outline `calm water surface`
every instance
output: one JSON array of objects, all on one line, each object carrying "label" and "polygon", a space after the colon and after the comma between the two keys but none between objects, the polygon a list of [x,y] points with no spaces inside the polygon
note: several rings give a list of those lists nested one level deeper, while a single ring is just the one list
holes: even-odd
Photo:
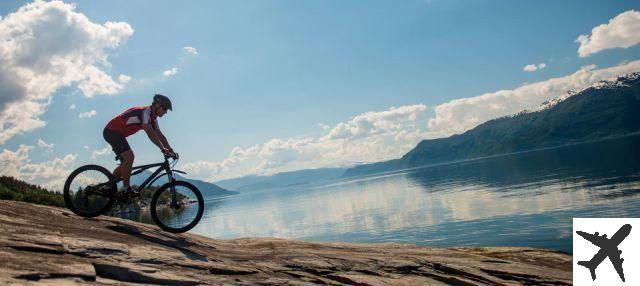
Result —
[{"label": "calm water surface", "polygon": [[640,135],[497,157],[434,166],[372,177],[331,182],[324,185],[302,186],[257,191],[207,202],[203,219],[192,232],[215,238],[264,237],[293,238],[312,241],[338,241],[380,243],[408,243],[429,246],[520,246],[551,248],[571,253],[572,217],[640,217]]}]

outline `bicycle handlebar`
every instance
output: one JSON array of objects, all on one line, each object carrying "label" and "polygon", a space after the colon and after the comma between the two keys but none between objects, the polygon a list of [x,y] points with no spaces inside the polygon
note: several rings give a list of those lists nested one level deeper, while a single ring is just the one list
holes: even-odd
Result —
[{"label": "bicycle handlebar", "polygon": [[164,154],[165,159],[169,159],[170,158],[174,160],[178,160],[179,156],[178,153],[173,152],[170,154]]}]

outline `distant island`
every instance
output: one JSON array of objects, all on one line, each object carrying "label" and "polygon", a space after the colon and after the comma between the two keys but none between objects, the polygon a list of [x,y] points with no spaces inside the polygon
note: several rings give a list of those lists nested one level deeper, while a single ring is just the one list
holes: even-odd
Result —
[{"label": "distant island", "polygon": [[[213,183],[208,182],[200,180],[186,178],[176,173],[174,173],[175,180],[179,180],[186,181],[196,186],[205,198],[216,198],[228,196],[238,194],[238,192],[228,190]],[[147,177],[153,174],[149,171],[145,171],[140,174],[131,177],[131,185],[141,185]],[[154,183],[154,187],[158,187],[168,182],[167,177],[163,176]]]},{"label": "distant island", "polygon": [[399,159],[357,166],[346,170],[343,177],[364,176],[379,173],[428,165],[510,153],[564,145],[603,138],[640,132],[640,71],[610,80],[599,82],[580,92],[569,94],[545,103],[537,110],[526,110],[514,115],[491,120],[463,133],[445,138],[423,140],[412,150]]},{"label": "distant island", "polygon": [[226,189],[241,192],[249,192],[259,190],[274,188],[280,188],[306,185],[312,183],[327,181],[340,178],[344,173],[347,168],[319,168],[317,169],[307,169],[295,171],[278,173],[268,176],[264,176],[252,175],[218,181],[214,183]]}]

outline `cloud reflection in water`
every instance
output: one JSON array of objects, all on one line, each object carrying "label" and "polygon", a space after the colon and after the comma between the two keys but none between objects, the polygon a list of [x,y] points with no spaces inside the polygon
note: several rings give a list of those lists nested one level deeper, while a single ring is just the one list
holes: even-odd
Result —
[{"label": "cloud reflection in water", "polygon": [[640,186],[640,156],[634,146],[640,146],[640,135],[632,137],[512,155],[423,168],[387,175],[337,182],[322,186],[308,186],[263,190],[224,199],[207,205],[205,217],[194,232],[217,238],[232,238],[252,236],[267,236],[319,240],[335,240],[369,242],[398,242],[428,245],[522,245],[550,247],[570,251],[568,244],[572,216],[638,216],[637,205]]}]

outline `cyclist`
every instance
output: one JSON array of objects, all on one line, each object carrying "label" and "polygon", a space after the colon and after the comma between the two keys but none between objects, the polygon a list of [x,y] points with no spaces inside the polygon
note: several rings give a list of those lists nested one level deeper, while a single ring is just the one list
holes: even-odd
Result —
[{"label": "cyclist", "polygon": [[114,177],[123,179],[123,187],[121,190],[125,194],[131,194],[130,180],[134,158],[134,154],[125,138],[143,129],[151,141],[167,156],[175,154],[171,148],[166,138],[160,130],[157,121],[157,117],[162,117],[168,110],[172,110],[172,104],[168,97],[160,94],[154,94],[152,105],[146,106],[133,107],[126,110],[114,118],[110,120],[104,129],[103,134],[104,138],[111,146],[116,155],[116,159],[121,161],[120,165],[114,169],[113,173]]}]

